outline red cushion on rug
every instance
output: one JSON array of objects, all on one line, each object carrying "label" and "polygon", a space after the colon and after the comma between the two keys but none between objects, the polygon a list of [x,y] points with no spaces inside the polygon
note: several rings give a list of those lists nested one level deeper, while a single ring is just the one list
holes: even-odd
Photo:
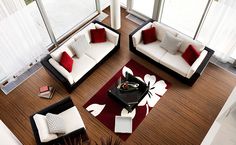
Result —
[{"label": "red cushion on rug", "polygon": [[91,42],[94,43],[106,42],[106,32],[104,28],[100,28],[102,29],[92,29],[90,30],[91,38]]},{"label": "red cushion on rug", "polygon": [[157,39],[155,27],[152,27],[148,29],[142,31],[142,39],[144,44],[146,44],[156,41]]},{"label": "red cushion on rug", "polygon": [[188,46],[188,47],[182,55],[183,59],[191,66],[200,55],[200,53],[191,45]]},{"label": "red cushion on rug", "polygon": [[72,71],[73,59],[67,54],[68,53],[64,51],[61,56],[60,63],[68,72],[71,72]]}]

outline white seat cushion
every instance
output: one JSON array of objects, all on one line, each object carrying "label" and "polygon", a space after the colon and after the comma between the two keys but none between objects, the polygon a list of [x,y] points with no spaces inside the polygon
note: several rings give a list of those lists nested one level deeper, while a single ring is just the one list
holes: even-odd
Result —
[{"label": "white seat cushion", "polygon": [[197,41],[192,39],[192,38],[189,37],[182,34],[178,34],[177,37],[178,38],[182,40],[182,43],[179,50],[180,52],[184,53],[187,48],[190,44],[196,48],[196,50],[200,52],[204,49],[204,45]]},{"label": "white seat cushion", "polygon": [[154,60],[158,62],[160,62],[161,57],[167,52],[165,49],[161,48],[159,44],[161,43],[160,41],[156,41],[148,44],[139,43],[136,48],[139,51],[148,56]]},{"label": "white seat cushion", "polygon": [[65,123],[66,133],[67,134],[79,129],[83,127],[85,128],[85,126],[79,112],[76,107],[77,106],[74,106],[70,108],[59,114],[58,115],[62,117]]},{"label": "white seat cushion", "polygon": [[74,81],[75,82],[76,82],[82,77],[91,69],[92,69],[92,66],[93,68],[96,64],[95,60],[94,60],[88,56],[87,55],[83,55],[78,58],[79,57],[73,57],[73,62],[74,60],[73,65],[72,72],[69,74],[71,74]]},{"label": "white seat cushion", "polygon": [[190,65],[183,59],[181,55],[183,54],[179,52],[178,52],[174,55],[167,52],[161,59],[160,62],[161,64],[176,72],[185,77],[186,77],[188,72],[190,68]]},{"label": "white seat cushion", "polygon": [[101,61],[101,59],[103,59],[115,46],[115,44],[111,43],[113,42],[107,41],[103,43],[91,43],[91,49],[87,49],[86,52],[87,55],[95,60],[97,63]]},{"label": "white seat cushion", "polygon": [[58,136],[55,134],[53,134],[49,133],[49,130],[47,125],[46,116],[39,114],[35,114],[33,117],[34,120],[39,134],[40,141],[42,142],[46,142],[56,139]]}]

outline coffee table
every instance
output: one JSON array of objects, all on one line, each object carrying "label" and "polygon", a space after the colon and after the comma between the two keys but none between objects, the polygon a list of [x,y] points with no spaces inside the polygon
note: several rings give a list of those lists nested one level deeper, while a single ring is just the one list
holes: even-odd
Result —
[{"label": "coffee table", "polygon": [[[138,104],[145,96],[148,92],[149,88],[146,84],[138,79],[132,75],[128,73],[127,72],[126,77],[120,77],[117,81],[117,82],[112,85],[108,91],[108,95],[113,98],[119,103],[125,107],[123,108],[126,108],[128,112],[132,112],[133,110]],[[128,91],[121,90],[117,87],[122,83],[126,81],[129,82],[136,83],[138,84],[138,88],[136,90]]]}]

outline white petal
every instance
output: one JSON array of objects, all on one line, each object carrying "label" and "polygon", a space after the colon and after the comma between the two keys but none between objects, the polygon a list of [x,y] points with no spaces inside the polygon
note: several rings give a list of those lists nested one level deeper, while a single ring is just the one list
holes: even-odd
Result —
[{"label": "white petal", "polygon": [[136,76],[135,76],[136,78],[143,82],[145,81],[140,77]]},{"label": "white petal", "polygon": [[135,109],[131,112],[129,113],[124,107],[121,112],[121,116],[132,117],[132,119],[135,117],[136,113],[136,109]]},{"label": "white petal", "polygon": [[166,91],[167,91],[166,86],[167,88],[167,83],[166,85],[165,81],[161,80],[157,82],[156,82],[153,87],[155,88],[152,90],[151,91],[161,96],[163,96]]},{"label": "white petal", "polygon": [[148,97],[149,99],[148,93],[140,102],[138,105],[139,106],[144,106],[147,102]]},{"label": "white petal", "polygon": [[146,116],[147,116],[149,112],[149,107],[147,103],[146,105]]},{"label": "white petal", "polygon": [[126,74],[125,76],[126,72],[127,72],[131,74],[132,76],[133,74],[133,73],[131,69],[125,66],[124,66],[122,70],[122,74],[125,78]]},{"label": "white petal", "polygon": [[147,85],[148,85],[149,81],[151,83],[149,84],[151,88],[153,86],[156,81],[156,79],[155,75],[151,75],[147,74],[144,76],[144,80]]},{"label": "white petal", "polygon": [[160,97],[158,95],[154,94],[153,93],[149,99],[148,97],[147,103],[148,101],[148,105],[151,107],[154,107],[157,102],[159,101]]},{"label": "white petal", "polygon": [[92,104],[85,109],[90,112],[92,115],[96,117],[97,116],[101,113],[105,106],[105,103],[104,105],[96,104]]}]

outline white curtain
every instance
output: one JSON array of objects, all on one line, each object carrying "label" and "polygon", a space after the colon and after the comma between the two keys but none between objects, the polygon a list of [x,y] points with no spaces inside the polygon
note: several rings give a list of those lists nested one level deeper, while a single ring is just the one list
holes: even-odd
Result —
[{"label": "white curtain", "polygon": [[20,72],[28,67],[30,63],[35,62],[35,60],[40,58],[40,56],[47,54],[47,49],[43,46],[42,41],[43,41],[38,30],[37,29],[33,20],[31,16],[27,10],[24,0],[0,0],[0,73],[0,80],[7,77],[10,77]]},{"label": "white curtain", "polygon": [[198,40],[199,40],[212,49],[215,50],[215,55],[220,61],[225,62],[233,62],[233,61],[236,56],[236,0],[220,0],[216,1],[214,0],[211,6],[209,11],[202,28],[199,34]]}]

